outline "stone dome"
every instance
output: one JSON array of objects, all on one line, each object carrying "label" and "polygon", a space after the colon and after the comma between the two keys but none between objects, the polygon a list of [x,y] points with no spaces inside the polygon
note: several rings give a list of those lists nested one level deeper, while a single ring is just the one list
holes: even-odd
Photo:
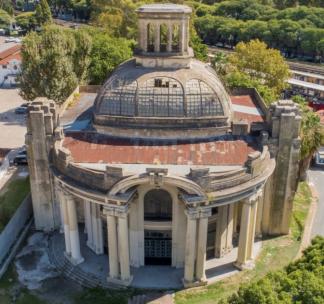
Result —
[{"label": "stone dome", "polygon": [[95,105],[95,116],[140,117],[148,117],[152,119],[156,118],[169,117],[189,119],[196,118],[212,118],[216,120],[219,118],[223,121],[228,121],[231,116],[231,104],[230,99],[216,73],[207,65],[197,60],[192,60],[190,68],[170,69],[146,68],[136,66],[135,60],[130,60],[120,65],[115,72],[106,82],[97,97]]}]

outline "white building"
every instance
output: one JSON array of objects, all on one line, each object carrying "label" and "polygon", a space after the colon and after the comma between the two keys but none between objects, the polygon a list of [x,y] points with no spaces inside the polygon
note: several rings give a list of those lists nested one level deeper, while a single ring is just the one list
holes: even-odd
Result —
[{"label": "white building", "polygon": [[19,44],[9,48],[4,50],[5,51],[0,52],[0,86],[3,87],[10,87],[16,85],[17,81],[17,74],[19,74],[21,69],[21,55],[20,53],[21,45]]}]

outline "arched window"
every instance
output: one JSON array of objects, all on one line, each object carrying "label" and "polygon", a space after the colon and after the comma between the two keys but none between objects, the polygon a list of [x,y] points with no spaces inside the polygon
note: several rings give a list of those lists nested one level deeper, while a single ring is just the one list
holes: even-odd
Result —
[{"label": "arched window", "polygon": [[150,52],[154,52],[154,26],[155,25],[149,24],[147,26],[147,51]]},{"label": "arched window", "polygon": [[166,24],[162,24],[160,27],[160,52],[165,52],[167,51],[168,35],[168,29]]},{"label": "arched window", "polygon": [[172,221],[172,198],[170,194],[166,191],[161,189],[156,189],[148,191],[144,197],[144,220],[153,221]]},{"label": "arched window", "polygon": [[206,116],[223,116],[224,112],[221,103],[213,89],[207,84],[204,81],[196,79],[190,79],[186,84],[187,106],[187,114],[189,117]]},{"label": "arched window", "polygon": [[146,116],[165,117],[172,117],[183,116],[184,110],[184,93],[181,84],[173,78],[165,77],[157,77],[149,79],[143,84],[139,87],[138,92],[138,115],[148,117]]},{"label": "arched window", "polygon": [[137,85],[137,81],[131,81],[124,79],[113,79],[108,85],[105,91],[100,108],[100,113],[103,114],[113,115],[120,116],[135,116],[135,100]]},{"label": "arched window", "polygon": [[175,52],[179,52],[180,48],[180,28],[178,24],[174,24],[176,25],[173,25],[172,40],[172,51]]}]

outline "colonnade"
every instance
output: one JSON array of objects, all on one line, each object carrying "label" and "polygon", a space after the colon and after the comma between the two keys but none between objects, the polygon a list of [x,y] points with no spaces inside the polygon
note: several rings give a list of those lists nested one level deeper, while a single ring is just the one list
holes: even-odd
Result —
[{"label": "colonnade", "polygon": [[[129,210],[127,205],[112,207],[104,206],[103,212],[107,220],[107,231],[109,266],[108,281],[129,286],[132,279],[130,268],[129,230],[128,221]],[[192,286],[206,283],[205,269],[208,228],[208,219],[211,215],[211,207],[207,206],[199,209],[186,209],[187,227],[186,227],[185,250],[184,276],[183,280],[184,286]],[[259,191],[248,198],[241,201],[242,208],[237,259],[234,265],[241,269],[253,267],[253,245],[257,227],[263,212],[258,211],[258,203],[263,193]],[[75,198],[70,194],[61,190],[58,192],[60,201],[62,225],[61,229],[64,233],[65,241],[65,256],[75,265],[82,263],[84,259],[81,253],[78,227],[77,210]],[[85,231],[87,235],[87,246],[97,254],[104,254],[103,232],[100,205],[84,200],[84,209]],[[221,257],[231,251],[234,226],[234,204],[218,207],[218,216],[215,241],[215,257]]]},{"label": "colonnade", "polygon": [[[188,23],[188,19],[181,19],[180,21],[158,20],[140,20],[139,43],[140,49],[145,53],[149,51],[148,47],[150,35],[153,34],[154,46],[154,53],[161,53],[161,27],[166,25],[167,31],[166,52],[170,53],[173,52],[184,54],[188,51],[189,38]],[[179,38],[178,45],[178,50],[173,50],[174,38],[174,29],[179,29],[177,34]],[[149,32],[153,29],[152,33]]]}]

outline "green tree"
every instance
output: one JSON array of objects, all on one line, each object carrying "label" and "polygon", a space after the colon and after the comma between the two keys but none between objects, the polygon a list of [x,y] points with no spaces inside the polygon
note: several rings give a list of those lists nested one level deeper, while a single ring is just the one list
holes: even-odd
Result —
[{"label": "green tree", "polygon": [[292,263],[282,271],[267,274],[264,278],[258,280],[251,283],[240,286],[238,292],[229,297],[224,303],[233,304],[291,304],[295,303],[306,304],[322,304],[324,297],[324,259],[323,255],[324,249],[324,237],[317,237],[312,240],[312,245],[304,251],[302,258]]},{"label": "green tree", "polygon": [[49,5],[48,6],[47,0],[40,0],[36,7],[35,14],[35,18],[39,26],[43,26],[41,25],[52,23],[52,17]]},{"label": "green tree", "polygon": [[75,88],[79,82],[85,78],[85,71],[89,62],[88,56],[91,50],[91,42],[87,33],[74,31],[55,26],[47,26],[39,35],[34,32],[29,33],[23,41],[22,52],[22,70],[20,78],[21,90],[21,94],[25,99],[30,100],[43,96],[53,100],[58,103],[63,102],[71,93]]},{"label": "green tree", "polygon": [[114,38],[107,35],[106,33],[98,31],[97,32],[93,31],[92,33],[93,41],[93,45],[91,55],[91,59],[89,67],[89,79],[91,84],[102,84],[104,81],[120,63],[128,59],[132,56],[132,47],[134,43],[133,41],[122,38]]},{"label": "green tree", "polygon": [[10,25],[13,20],[13,18],[5,11],[0,9],[0,25],[2,28],[6,28],[10,26]]},{"label": "green tree", "polygon": [[28,31],[33,30],[36,28],[37,24],[35,17],[35,13],[33,12],[26,12],[20,14],[16,17],[16,21],[17,25],[21,27],[23,30]]},{"label": "green tree", "polygon": [[269,49],[265,43],[258,40],[251,40],[250,42],[246,43],[241,42],[236,46],[234,54],[228,57],[230,62],[238,72],[248,75],[253,81],[261,81],[266,86],[273,90],[274,94],[279,95],[287,86],[286,82],[290,74],[288,65],[285,62],[279,51],[274,49]]}]

